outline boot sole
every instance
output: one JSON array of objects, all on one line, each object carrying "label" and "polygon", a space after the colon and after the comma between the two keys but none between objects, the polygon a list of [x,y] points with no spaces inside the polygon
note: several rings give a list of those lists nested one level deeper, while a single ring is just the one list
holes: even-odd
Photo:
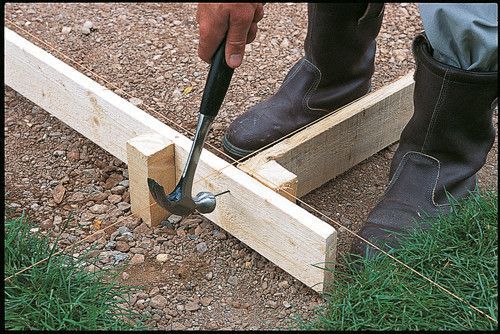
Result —
[{"label": "boot sole", "polygon": [[247,156],[252,153],[256,151],[254,150],[246,150],[238,147],[230,143],[226,137],[226,135],[224,135],[223,142],[223,148],[225,152],[231,156],[236,159],[240,159]]}]

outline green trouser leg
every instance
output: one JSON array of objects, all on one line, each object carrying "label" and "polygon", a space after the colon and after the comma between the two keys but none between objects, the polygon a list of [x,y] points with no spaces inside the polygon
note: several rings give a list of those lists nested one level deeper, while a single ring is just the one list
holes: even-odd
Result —
[{"label": "green trouser leg", "polygon": [[419,8],[426,35],[434,51],[433,57],[440,62],[465,70],[480,72],[498,71],[498,7],[496,3],[420,3]]}]

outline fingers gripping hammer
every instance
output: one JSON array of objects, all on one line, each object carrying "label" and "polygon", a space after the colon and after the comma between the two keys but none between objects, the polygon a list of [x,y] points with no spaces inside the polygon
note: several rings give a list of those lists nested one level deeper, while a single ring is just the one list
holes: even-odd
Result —
[{"label": "fingers gripping hammer", "polygon": [[225,60],[225,40],[223,40],[214,54],[203,93],[195,135],[182,175],[175,189],[168,195],[165,194],[164,188],[151,178],[147,179],[149,189],[155,201],[162,207],[171,213],[176,215],[183,216],[189,215],[196,210],[202,213],[210,213],[215,209],[216,203],[216,196],[209,192],[200,192],[194,198],[191,194],[192,190],[194,175],[205,140],[213,121],[218,113],[230,83],[233,73],[233,69],[228,66]]}]

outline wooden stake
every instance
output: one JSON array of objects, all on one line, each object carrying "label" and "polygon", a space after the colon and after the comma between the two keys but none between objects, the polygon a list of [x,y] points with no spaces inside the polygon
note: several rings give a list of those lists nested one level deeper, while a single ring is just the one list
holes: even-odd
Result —
[{"label": "wooden stake", "polygon": [[147,178],[152,178],[164,187],[167,194],[173,190],[176,183],[174,149],[174,145],[171,141],[156,133],[152,133],[139,136],[132,139],[127,142],[127,154],[129,178],[129,187],[132,212],[137,214],[147,224],[151,227],[158,226],[162,220],[169,216],[169,212],[164,209],[157,204],[150,193],[147,182]]}]

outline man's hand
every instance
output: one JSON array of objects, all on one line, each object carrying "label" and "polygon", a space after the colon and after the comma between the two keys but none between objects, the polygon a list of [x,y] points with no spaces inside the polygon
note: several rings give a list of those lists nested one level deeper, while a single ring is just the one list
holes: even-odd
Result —
[{"label": "man's hand", "polygon": [[227,33],[225,55],[227,64],[233,69],[241,65],[245,49],[245,45],[252,42],[255,39],[257,31],[257,24],[263,17],[263,3],[199,3],[197,11],[197,21],[199,25],[199,39],[198,54],[201,59],[210,64],[211,59],[217,48]]}]

